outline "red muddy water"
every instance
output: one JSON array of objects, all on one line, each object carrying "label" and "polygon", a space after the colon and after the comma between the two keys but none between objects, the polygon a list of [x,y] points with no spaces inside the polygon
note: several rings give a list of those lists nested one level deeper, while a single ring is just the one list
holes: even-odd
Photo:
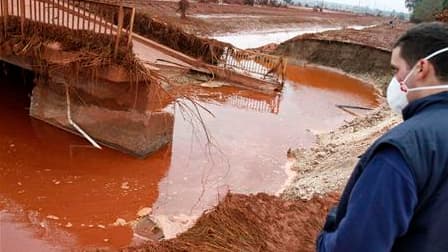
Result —
[{"label": "red muddy water", "polygon": [[[92,148],[82,139],[29,117],[28,113],[30,84],[25,85],[20,72],[11,72],[6,76],[0,75],[0,251],[29,251],[76,250],[97,247],[108,247],[117,248],[129,245],[133,239],[132,228],[111,225],[119,218],[129,221],[136,220],[139,209],[151,207],[155,216],[170,223],[196,216],[216,204],[219,195],[229,190],[242,193],[266,192],[275,193],[280,189],[287,177],[283,166],[286,161],[286,150],[290,147],[310,147],[315,139],[314,133],[332,129],[351,119],[352,115],[339,109],[335,105],[376,106],[377,102],[373,89],[356,80],[341,75],[312,68],[288,67],[288,80],[280,96],[269,96],[230,87],[216,88],[195,88],[194,95],[198,101],[213,113],[214,117],[202,112],[212,142],[208,144],[198,124],[194,127],[182,117],[180,110],[176,109],[174,136],[172,145],[165,147],[143,161],[107,148],[101,151]],[[181,225],[167,225],[166,233],[175,233],[185,222],[180,221]]]}]

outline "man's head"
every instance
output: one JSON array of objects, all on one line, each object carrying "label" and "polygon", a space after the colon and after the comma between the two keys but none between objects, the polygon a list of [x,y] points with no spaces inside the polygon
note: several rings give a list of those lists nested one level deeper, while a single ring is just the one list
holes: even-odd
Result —
[{"label": "man's head", "polygon": [[[448,24],[438,22],[421,24],[414,27],[409,30],[396,42],[392,53],[391,64],[396,71],[395,76],[398,81],[404,81],[407,75],[411,72],[412,68],[415,68],[406,81],[406,85],[410,88],[414,88],[428,86],[439,85],[443,83],[448,85],[448,52],[442,53],[430,59],[424,58],[439,50],[448,47]],[[424,97],[439,92],[446,91],[446,89],[442,90],[428,90],[416,92],[409,92],[407,97],[409,101]]]}]

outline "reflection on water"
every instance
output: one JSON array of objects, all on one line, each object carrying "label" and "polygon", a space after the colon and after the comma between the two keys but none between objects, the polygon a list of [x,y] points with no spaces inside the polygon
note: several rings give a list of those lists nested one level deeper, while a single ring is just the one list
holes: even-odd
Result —
[{"label": "reflection on water", "polygon": [[[0,75],[0,116],[2,120],[0,127],[0,209],[7,210],[17,223],[23,223],[35,233],[34,239],[48,241],[57,248],[102,247],[120,247],[130,244],[132,237],[131,227],[118,227],[112,225],[118,217],[128,221],[136,219],[136,212],[145,207],[152,207],[154,216],[163,221],[174,233],[186,223],[185,217],[198,215],[216,203],[219,196],[228,190],[245,193],[265,192],[274,194],[287,178],[282,166],[286,160],[285,152],[290,147],[304,146],[309,147],[314,141],[313,131],[325,131],[340,125],[352,116],[334,106],[340,104],[376,106],[376,99],[371,90],[356,80],[315,69],[289,67],[288,78],[281,96],[270,96],[230,87],[210,88],[194,87],[187,91],[214,115],[202,114],[212,141],[208,144],[200,127],[184,120],[180,110],[176,110],[173,143],[142,161],[109,149],[101,151],[91,148],[84,140],[29,117],[27,93],[30,89],[23,87],[21,78],[10,78],[21,73],[10,73],[8,78]],[[15,232],[16,236],[22,236],[22,232]],[[1,247],[11,244],[2,242]],[[1,217],[0,222],[5,223]]]}]

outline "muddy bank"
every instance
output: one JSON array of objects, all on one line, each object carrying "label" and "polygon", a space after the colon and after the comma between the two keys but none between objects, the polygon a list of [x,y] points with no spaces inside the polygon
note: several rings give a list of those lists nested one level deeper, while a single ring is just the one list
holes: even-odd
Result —
[{"label": "muddy bank", "polygon": [[126,252],[163,251],[313,251],[315,247],[315,240],[325,218],[328,209],[334,205],[338,198],[337,194],[315,197],[308,201],[300,200],[285,200],[278,197],[261,193],[255,195],[227,194],[216,208],[203,214],[198,220],[195,226],[176,238],[158,243],[149,243],[139,247],[135,247],[122,250]]},{"label": "muddy bank", "polygon": [[287,198],[295,198],[308,199],[317,194],[324,194],[330,192],[339,191],[345,186],[346,182],[358,160],[358,156],[362,154],[375,140],[401,121],[401,116],[393,113],[385,104],[378,108],[366,116],[354,119],[336,130],[318,135],[317,143],[314,147],[307,149],[301,148],[288,151],[288,156],[295,161],[291,166],[297,174],[283,193],[283,196]]},{"label": "muddy bank", "polygon": [[383,95],[392,74],[390,66],[390,55],[394,41],[411,25],[404,23],[392,28],[385,25],[360,30],[348,29],[311,34],[306,34],[292,39],[280,44],[274,52],[274,54],[286,56],[290,64],[316,64],[338,69],[366,80],[375,84],[378,89],[383,91]]},{"label": "muddy bank", "polygon": [[392,73],[389,66],[390,56],[390,52],[385,50],[372,48],[366,46],[350,44],[346,42],[310,40],[305,39],[294,42],[281,44],[275,54],[284,55],[288,55],[288,63],[291,64],[303,65],[309,63],[326,66],[342,70],[347,73],[359,76],[367,75],[367,78],[375,80],[381,90],[384,90],[384,87]]}]

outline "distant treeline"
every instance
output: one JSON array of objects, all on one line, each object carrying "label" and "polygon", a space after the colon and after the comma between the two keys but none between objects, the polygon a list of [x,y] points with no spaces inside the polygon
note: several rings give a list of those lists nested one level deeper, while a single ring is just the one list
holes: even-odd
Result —
[{"label": "distant treeline", "polygon": [[[437,19],[441,14],[444,10],[448,9],[448,0],[405,0],[406,6],[411,12],[412,10],[411,21],[416,22],[433,21]],[[443,19],[438,18],[442,21]]]}]

